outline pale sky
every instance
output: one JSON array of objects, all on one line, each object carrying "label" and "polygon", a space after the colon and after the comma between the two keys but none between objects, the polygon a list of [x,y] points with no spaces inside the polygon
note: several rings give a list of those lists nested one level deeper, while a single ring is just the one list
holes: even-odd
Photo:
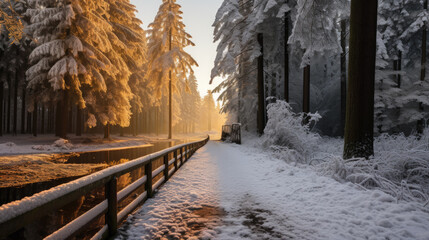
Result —
[{"label": "pale sky", "polygon": [[[199,89],[201,96],[206,95],[207,91],[212,89],[219,84],[219,80],[216,78],[212,85],[209,85],[210,77],[210,73],[213,66],[216,53],[216,44],[213,43],[213,30],[212,25],[215,19],[215,15],[223,0],[177,0],[177,3],[182,6],[183,17],[183,21],[186,26],[186,31],[193,37],[192,39],[196,46],[192,47],[188,47],[185,49],[198,63],[200,67],[194,67],[195,74],[198,81]],[[145,31],[148,25],[153,21],[156,14],[162,1],[163,0],[131,0],[131,3],[137,7],[138,12],[137,17],[143,21],[143,27]]]}]

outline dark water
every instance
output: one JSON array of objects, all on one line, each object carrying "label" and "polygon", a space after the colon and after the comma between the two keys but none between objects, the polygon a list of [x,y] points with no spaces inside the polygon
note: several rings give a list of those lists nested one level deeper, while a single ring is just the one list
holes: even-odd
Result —
[{"label": "dark water", "polygon": [[110,165],[114,165],[123,159],[134,159],[172,147],[181,144],[191,141],[183,140],[176,140],[169,142],[156,142],[149,145],[138,147],[131,147],[117,148],[109,150],[100,150],[85,152],[78,152],[76,155],[68,157],[66,163],[79,164],[86,164],[84,163],[92,164],[96,164],[105,163]]}]

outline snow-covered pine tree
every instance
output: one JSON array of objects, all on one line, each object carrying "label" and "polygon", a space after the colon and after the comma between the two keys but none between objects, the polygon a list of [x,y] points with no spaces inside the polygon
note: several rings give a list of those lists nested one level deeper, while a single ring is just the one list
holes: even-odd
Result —
[{"label": "snow-covered pine tree", "polygon": [[423,7],[421,2],[409,0],[398,1],[390,0],[384,0],[380,2],[378,32],[379,30],[379,46],[377,78],[376,95],[376,127],[379,132],[393,131],[397,131],[406,124],[414,123],[424,116],[420,113],[415,105],[420,100],[421,93],[424,88],[416,87],[420,82],[416,72],[421,52],[418,50],[421,45],[421,39],[419,36],[423,25],[427,18],[427,12]]},{"label": "snow-covered pine tree", "polygon": [[97,109],[101,106],[94,98],[94,94],[101,94],[107,91],[105,76],[113,76],[112,63],[104,53],[112,49],[108,36],[111,31],[110,25],[99,15],[100,9],[107,9],[107,5],[103,2],[98,2],[82,0],[74,0],[70,1],[62,0],[30,0],[30,7],[25,14],[31,18],[31,23],[26,29],[36,41],[37,46],[30,55],[31,66],[27,72],[28,87],[30,94],[30,101],[37,101],[43,103],[47,103],[52,101],[57,103],[56,128],[56,134],[64,138],[67,133],[69,104],[76,105],[82,109],[90,106],[87,124],[91,127],[96,125],[94,113],[99,114],[93,109]]},{"label": "snow-covered pine tree", "polygon": [[194,45],[189,34],[185,30],[185,26],[182,21],[180,6],[175,0],[163,0],[158,12],[153,22],[149,26],[148,35],[149,33],[148,50],[148,62],[147,77],[150,81],[149,86],[154,88],[158,97],[160,97],[162,92],[169,92],[169,97],[170,101],[169,106],[169,138],[171,138],[172,130],[172,107],[171,103],[172,99],[172,92],[177,90],[176,84],[180,76],[187,76],[193,72],[192,67],[198,65],[194,59],[189,54],[184,51],[185,47]]},{"label": "snow-covered pine tree", "polygon": [[137,115],[142,112],[144,106],[149,105],[151,94],[144,76],[147,59],[146,54],[147,50],[146,45],[146,39],[145,32],[141,27],[142,21],[135,17],[136,7],[127,0],[113,1],[109,0],[109,21],[112,26],[114,34],[115,34],[125,47],[117,47],[116,51],[121,54],[131,74],[129,81],[129,85],[133,94],[133,97],[131,101],[133,118],[133,122],[132,126],[134,134],[136,134],[137,126]]},{"label": "snow-covered pine tree", "polygon": [[197,80],[194,74],[191,73],[188,79],[188,82],[184,84],[183,89],[185,89],[187,85],[189,91],[181,91],[182,100],[181,113],[181,117],[182,121],[180,123],[183,129],[183,133],[189,133],[194,132],[197,125],[199,121],[199,115],[194,113],[200,112],[201,97],[200,96],[197,87],[198,87]]}]

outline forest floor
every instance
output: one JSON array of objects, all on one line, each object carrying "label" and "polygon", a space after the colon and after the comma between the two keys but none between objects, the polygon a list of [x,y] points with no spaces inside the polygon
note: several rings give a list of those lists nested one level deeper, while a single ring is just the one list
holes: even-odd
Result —
[{"label": "forest floor", "polygon": [[206,146],[199,150],[195,154],[159,191],[154,198],[150,199],[126,221],[119,231],[118,239],[253,239],[257,240],[268,239],[409,239],[429,240],[429,207],[417,202],[398,201],[394,197],[378,190],[367,190],[355,184],[338,182],[331,177],[322,176],[309,166],[287,163],[249,144],[239,145],[210,141]]}]

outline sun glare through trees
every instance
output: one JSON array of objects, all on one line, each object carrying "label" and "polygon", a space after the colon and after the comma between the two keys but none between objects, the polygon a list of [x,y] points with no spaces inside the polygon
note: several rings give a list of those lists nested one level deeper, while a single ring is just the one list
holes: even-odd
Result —
[{"label": "sun glare through trees", "polygon": [[256,239],[346,239],[368,239],[429,240],[429,116],[428,31],[429,23],[428,0],[60,0],[0,0],[0,240],[45,239]]}]

